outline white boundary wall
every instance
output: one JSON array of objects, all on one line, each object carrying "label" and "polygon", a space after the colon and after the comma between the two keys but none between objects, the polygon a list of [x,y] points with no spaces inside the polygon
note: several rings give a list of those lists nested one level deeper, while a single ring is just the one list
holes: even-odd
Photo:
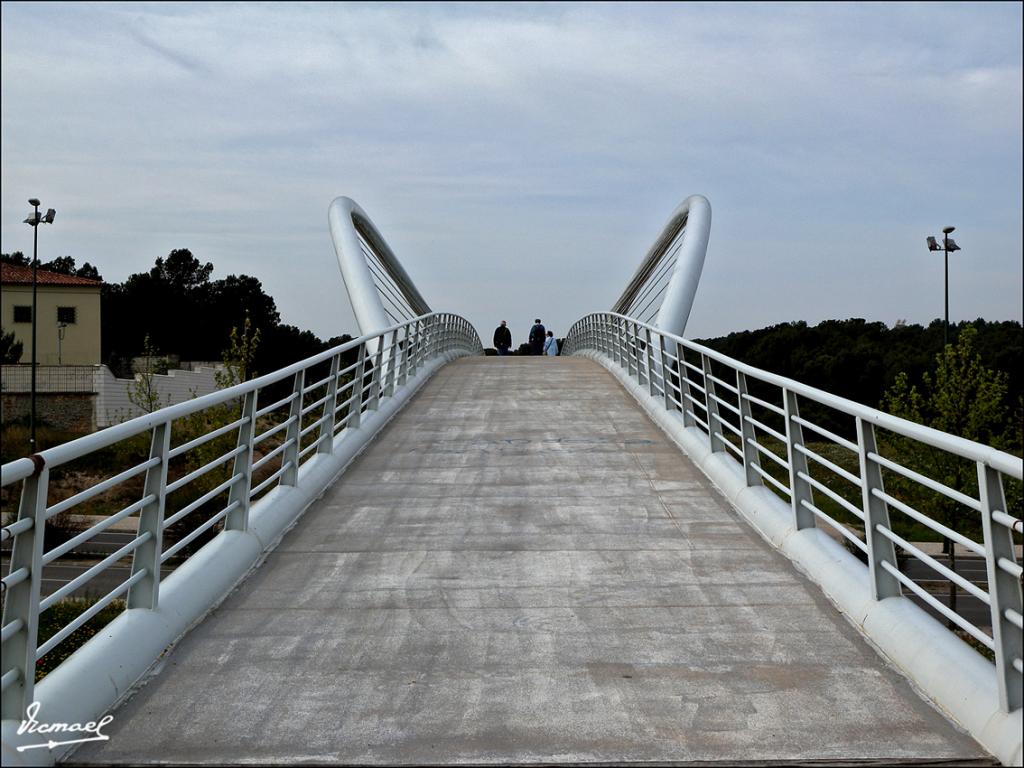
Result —
[{"label": "white boundary wall", "polygon": [[[117,379],[105,365],[100,365],[94,373],[94,389],[96,396],[94,407],[94,427],[103,428],[143,415],[144,411],[132,403],[129,394],[137,379]],[[158,400],[158,408],[176,404],[214,392],[218,389],[215,379],[216,368],[200,367],[197,371],[171,370],[166,375],[156,374],[152,377]]]}]

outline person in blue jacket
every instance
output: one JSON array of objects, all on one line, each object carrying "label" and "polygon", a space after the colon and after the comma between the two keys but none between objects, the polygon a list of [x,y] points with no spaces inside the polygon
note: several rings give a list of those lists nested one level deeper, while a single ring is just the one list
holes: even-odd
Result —
[{"label": "person in blue jacket", "polygon": [[552,331],[547,331],[547,337],[544,344],[544,354],[547,356],[557,356],[559,352],[557,340],[555,338]]}]

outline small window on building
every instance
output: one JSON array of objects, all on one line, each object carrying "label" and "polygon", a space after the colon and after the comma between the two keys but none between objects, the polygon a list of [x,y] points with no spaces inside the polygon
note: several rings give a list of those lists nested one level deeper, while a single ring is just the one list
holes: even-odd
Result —
[{"label": "small window on building", "polygon": [[32,307],[29,305],[14,305],[14,310],[13,323],[32,323]]},{"label": "small window on building", "polygon": [[57,322],[61,324],[76,324],[76,307],[57,307]]}]

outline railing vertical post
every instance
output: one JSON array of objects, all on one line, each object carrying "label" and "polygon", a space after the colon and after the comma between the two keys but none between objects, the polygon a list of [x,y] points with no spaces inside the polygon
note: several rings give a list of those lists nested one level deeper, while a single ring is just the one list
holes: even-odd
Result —
[{"label": "railing vertical post", "polygon": [[294,396],[289,409],[289,418],[291,422],[286,430],[285,437],[286,442],[290,441],[287,448],[283,451],[282,465],[287,467],[282,473],[278,485],[289,486],[294,486],[297,481],[300,448],[301,416],[303,401],[302,391],[304,387],[305,368],[295,373],[293,392]]},{"label": "railing vertical post", "polygon": [[404,387],[408,379],[409,367],[410,333],[411,327],[407,324],[403,330],[404,337],[399,348],[398,357],[398,374],[396,386],[398,388]]},{"label": "railing vertical post", "polygon": [[805,507],[802,502],[813,504],[813,491],[809,483],[799,475],[809,476],[809,469],[806,456],[794,447],[804,445],[802,426],[794,420],[799,416],[797,394],[785,388],[783,392],[785,421],[787,442],[787,457],[789,465],[791,502],[795,523],[798,530],[815,527],[816,521],[813,512]]},{"label": "railing vertical post", "polygon": [[742,449],[744,461],[744,468],[747,486],[763,485],[762,476],[753,468],[761,466],[759,453],[753,444],[756,440],[756,432],[754,426],[750,421],[752,417],[750,401],[745,397],[748,393],[747,376],[737,369],[736,376],[738,394],[737,398],[740,412],[741,432],[743,444]]},{"label": "railing vertical post", "polygon": [[626,357],[627,376],[632,377],[634,373],[634,353],[636,350],[636,345],[631,339],[630,335],[631,323],[627,321],[623,320],[624,353]]},{"label": "railing vertical post", "polygon": [[629,338],[626,333],[626,324],[621,317],[615,317],[615,353],[618,363],[618,367],[625,368],[628,374],[633,374],[633,368],[630,361]]},{"label": "railing vertical post", "polygon": [[385,379],[384,397],[389,397],[393,396],[395,389],[395,384],[397,377],[396,365],[397,361],[398,329],[390,332],[390,348],[387,373]]},{"label": "railing vertical post", "polygon": [[27,707],[33,702],[39,613],[46,506],[48,491],[49,470],[44,466],[40,472],[24,480],[17,521],[28,518],[33,521],[32,527],[16,536],[12,546],[10,573],[14,574],[24,568],[28,571],[28,578],[12,586],[5,596],[2,626],[20,620],[20,628],[4,643],[2,669],[4,677],[12,671],[17,671],[17,678],[4,692],[2,698],[2,719],[7,720],[23,720]]},{"label": "railing vertical post", "polygon": [[365,383],[365,366],[367,341],[359,346],[357,361],[354,369],[352,390],[350,394],[350,400],[347,427],[354,428],[360,426],[363,400],[363,390]]},{"label": "railing vertical post", "polygon": [[336,354],[331,359],[328,387],[322,413],[322,421],[318,437],[317,454],[333,454],[334,440],[334,429],[336,418],[338,383],[338,376],[341,364],[341,354]]},{"label": "railing vertical post", "polygon": [[996,523],[993,519],[993,512],[1006,513],[1007,509],[1001,477],[998,471],[979,462],[977,466],[986,557],[987,580],[991,602],[991,616],[1000,702],[1002,710],[1008,713],[1022,708],[1022,675],[1013,668],[1014,658],[1024,658],[1021,631],[1005,616],[1008,609],[1019,615],[1023,614],[1021,581],[998,566],[1002,558],[1012,565],[1017,564],[1011,528]]},{"label": "railing vertical post", "polygon": [[229,505],[237,501],[238,505],[226,516],[224,530],[248,531],[248,522],[252,482],[253,442],[256,432],[256,416],[258,397],[258,392],[254,390],[244,396],[242,406],[241,418],[246,420],[239,428],[236,447],[246,449],[235,456],[232,468],[232,477],[242,476],[230,487],[228,501]]},{"label": "railing vertical post", "polygon": [[126,604],[128,608],[143,608],[155,610],[159,602],[160,571],[167,476],[168,455],[170,448],[171,426],[170,421],[153,427],[149,459],[159,459],[159,463],[146,470],[143,497],[156,497],[141,509],[138,524],[138,536],[149,532],[150,538],[133,552],[131,575],[144,571],[146,575],[129,588]]},{"label": "railing vertical post", "polygon": [[712,377],[711,360],[705,354],[701,355],[705,394],[705,402],[711,453],[725,451],[724,438],[724,428],[720,421],[719,407],[716,398],[715,386]]},{"label": "railing vertical post", "polygon": [[655,369],[655,360],[652,345],[652,336],[649,328],[644,327],[644,337],[646,348],[646,356],[648,379],[648,388],[650,396],[654,397],[655,393],[654,373]]},{"label": "railing vertical post", "polygon": [[662,384],[665,409],[670,411],[676,408],[673,396],[674,389],[670,379],[672,375],[667,353],[665,347],[667,340],[663,335],[659,334],[658,339],[659,356],[661,364],[662,376]]},{"label": "railing vertical post", "polygon": [[421,321],[417,319],[412,326],[411,336],[407,335],[407,346],[406,350],[407,366],[408,376],[414,377],[417,370],[422,339],[421,325]]},{"label": "railing vertical post", "polygon": [[879,527],[885,530],[892,530],[887,503],[873,492],[884,492],[882,469],[868,454],[878,454],[877,442],[874,425],[857,417],[856,422],[858,440],[860,473],[862,485],[862,509],[864,514],[868,562],[874,599],[878,600],[901,595],[901,586],[898,579],[881,566],[886,561],[892,568],[898,568],[894,543],[879,531]]},{"label": "railing vertical post", "polygon": [[635,322],[631,323],[632,329],[633,347],[636,359],[636,367],[637,383],[642,386],[647,383],[644,379],[644,355],[641,349],[641,343],[639,323]]},{"label": "railing vertical post", "polygon": [[689,384],[689,374],[686,368],[685,363],[684,348],[681,342],[675,341],[676,347],[677,367],[679,375],[680,393],[680,406],[682,411],[684,427],[692,427],[697,425],[692,412],[694,405],[687,397],[687,395],[692,396],[692,391]]},{"label": "railing vertical post", "polygon": [[377,351],[374,356],[373,366],[371,373],[370,394],[367,404],[367,410],[376,410],[379,406],[381,388],[383,384],[382,368],[383,362],[383,345],[384,337],[380,335]]}]

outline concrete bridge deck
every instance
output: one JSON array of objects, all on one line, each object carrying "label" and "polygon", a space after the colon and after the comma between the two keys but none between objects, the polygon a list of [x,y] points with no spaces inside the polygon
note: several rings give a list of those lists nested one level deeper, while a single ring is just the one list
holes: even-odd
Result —
[{"label": "concrete bridge deck", "polygon": [[993,762],[978,746],[919,698],[788,561],[759,539],[602,367],[580,358],[465,358],[441,370],[286,537],[260,568],[166,658],[159,673],[115,714],[107,743],[87,745],[70,757],[73,764],[324,762],[328,763],[747,762]]}]

